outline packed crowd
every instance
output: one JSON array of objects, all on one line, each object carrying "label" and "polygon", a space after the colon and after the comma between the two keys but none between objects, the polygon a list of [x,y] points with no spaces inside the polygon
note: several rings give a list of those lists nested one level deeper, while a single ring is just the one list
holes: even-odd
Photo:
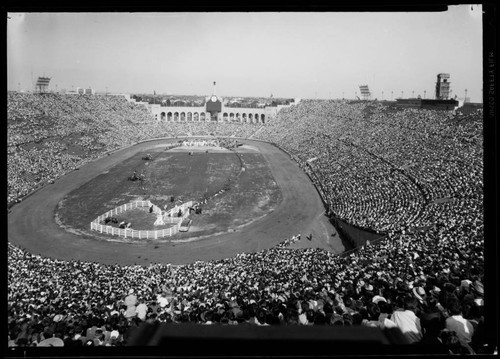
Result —
[{"label": "packed crowd", "polygon": [[7,100],[7,138],[8,160],[7,164],[8,182],[8,203],[12,202],[29,193],[34,189],[63,175],[97,158],[107,151],[126,145],[134,143],[150,134],[141,130],[149,123],[149,114],[145,108],[128,103],[125,98],[110,96],[87,96],[48,94],[33,94],[9,92]]},{"label": "packed crowd", "polygon": [[50,94],[37,94],[9,92],[7,101],[8,161],[8,204],[18,200],[35,189],[103,155],[108,151],[152,138],[191,136],[219,136],[248,137],[258,130],[258,126],[227,123],[167,123],[151,120],[151,115],[145,107],[128,102],[123,96],[89,96]]},{"label": "packed crowd", "polygon": [[[458,206],[462,204],[482,203],[483,190],[482,135],[482,118],[480,113],[463,116],[444,111],[433,111],[409,109],[398,111],[388,111],[384,105],[362,103],[350,104],[340,101],[302,101],[299,105],[280,111],[276,119],[268,124],[258,136],[277,144],[293,154],[306,171],[314,171],[320,180],[324,195],[334,215],[352,224],[382,233],[406,231],[434,225],[438,222],[451,220],[444,204],[450,201]],[[462,209],[475,213],[482,210],[480,205]]]},{"label": "packed crowd", "polygon": [[[410,343],[435,345],[441,352],[482,352],[484,341],[483,256],[482,233],[466,238],[441,237],[446,228],[438,228],[418,236],[402,236],[395,240],[384,240],[343,258],[321,249],[287,249],[291,243],[303,239],[298,235],[279,244],[274,248],[255,253],[244,253],[220,261],[201,262],[175,267],[170,265],[124,266],[75,261],[68,262],[38,256],[9,244],[8,292],[9,346],[34,346],[58,339],[63,346],[125,346],[132,328],[144,323],[192,323],[221,325],[358,325],[382,328],[399,327]],[[446,337],[454,333],[456,347],[449,344]]]},{"label": "packed crowd", "polygon": [[[33,107],[32,95],[9,95],[9,147],[9,193],[16,190],[16,177],[23,168],[35,166],[34,175],[49,172],[56,177],[63,174],[69,164],[55,161],[61,148],[55,145],[46,153],[39,150],[22,150],[23,145],[42,140],[44,145],[57,135],[32,130],[47,118],[90,119],[80,132],[89,138],[97,138],[103,150],[151,137],[198,135],[245,137],[255,136],[275,143],[289,152],[305,170],[315,173],[332,213],[347,222],[387,234],[386,238],[343,257],[320,249],[289,249],[288,245],[301,240],[300,235],[285,240],[274,248],[255,253],[243,253],[228,259],[177,266],[158,264],[147,266],[112,266],[89,262],[63,261],[40,256],[8,244],[8,306],[9,346],[38,346],[51,342],[66,346],[111,346],[126,345],[131,329],[143,322],[185,323],[190,322],[209,325],[358,325],[382,328],[399,327],[410,344],[435,346],[443,353],[482,353],[486,351],[484,324],[484,236],[482,174],[482,122],[477,113],[466,117],[443,112],[413,110],[389,111],[381,105],[327,101],[304,101],[281,112],[263,128],[238,124],[210,124],[148,123],[144,112],[121,100],[106,98],[97,100],[75,99],[71,106],[64,100],[53,108],[44,102]],[[123,138],[105,142],[101,136],[93,137],[92,126],[97,124],[106,132],[120,126]],[[22,152],[32,151],[21,166],[10,158]],[[57,136],[72,136],[71,128],[58,123]],[[127,122],[142,129],[128,135]],[[92,106],[96,106],[108,115],[98,115]],[[62,110],[82,108],[73,115]],[[38,107],[46,112],[41,114],[33,109]]]}]

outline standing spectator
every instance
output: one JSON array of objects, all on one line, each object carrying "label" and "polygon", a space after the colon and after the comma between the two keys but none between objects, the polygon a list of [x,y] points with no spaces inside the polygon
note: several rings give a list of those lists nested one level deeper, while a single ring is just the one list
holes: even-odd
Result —
[{"label": "standing spectator", "polygon": [[446,328],[450,331],[454,331],[460,341],[464,345],[468,345],[471,343],[474,332],[474,328],[471,322],[462,316],[462,310],[460,302],[456,299],[451,299],[453,300],[448,301],[447,305],[450,315],[450,317],[446,319]]},{"label": "standing spectator", "polygon": [[129,319],[130,319],[136,316],[137,297],[134,293],[134,289],[130,289],[126,298],[125,299],[124,303],[127,308],[125,313],[125,317]]},{"label": "standing spectator", "polygon": [[404,336],[408,339],[409,343],[419,342],[423,336],[419,318],[417,317],[415,313],[417,305],[416,300],[414,297],[408,295],[401,301],[404,303],[397,303],[398,307],[391,316],[391,319],[402,332]]},{"label": "standing spectator", "polygon": [[148,312],[148,307],[144,302],[144,298],[140,297],[139,299],[139,303],[136,308],[136,313],[138,318],[143,321],[146,319],[146,316]]}]

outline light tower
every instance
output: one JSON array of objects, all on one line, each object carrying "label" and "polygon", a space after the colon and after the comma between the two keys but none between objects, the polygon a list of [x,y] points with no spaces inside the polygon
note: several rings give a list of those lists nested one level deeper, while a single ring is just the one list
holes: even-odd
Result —
[{"label": "light tower", "polygon": [[362,99],[365,100],[370,100],[371,98],[371,93],[368,85],[359,85],[359,87]]},{"label": "light tower", "polygon": [[38,77],[36,84],[36,90],[40,93],[42,93],[47,92],[48,88],[51,78],[47,77]]}]

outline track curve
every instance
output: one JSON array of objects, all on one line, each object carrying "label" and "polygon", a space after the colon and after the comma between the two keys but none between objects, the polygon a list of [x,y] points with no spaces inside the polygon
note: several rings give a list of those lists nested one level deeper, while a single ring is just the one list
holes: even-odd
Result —
[{"label": "track curve", "polygon": [[206,261],[230,257],[243,252],[254,252],[269,248],[285,239],[297,234],[314,234],[312,241],[308,241],[298,246],[319,247],[324,248],[336,253],[344,252],[344,247],[332,226],[323,214],[324,208],[320,197],[307,176],[287,154],[269,143],[242,139],[240,142],[256,147],[265,158],[282,193],[282,200],[273,212],[235,232],[224,233],[200,240],[183,243],[157,243],[149,244],[119,243],[86,238],[67,232],[56,223],[54,217],[57,205],[67,194],[118,163],[138,152],[165,145],[178,139],[167,140],[163,139],[144,142],[120,150],[87,164],[57,180],[54,184],[46,186],[13,207],[8,216],[8,238],[10,242],[33,253],[63,260],[76,260],[125,265],[159,263],[185,264],[200,260]]}]

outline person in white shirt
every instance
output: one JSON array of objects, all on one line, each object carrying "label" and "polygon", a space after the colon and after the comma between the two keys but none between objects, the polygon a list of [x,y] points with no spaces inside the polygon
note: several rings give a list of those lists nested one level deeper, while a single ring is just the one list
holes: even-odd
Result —
[{"label": "person in white shirt", "polygon": [[474,328],[471,322],[462,316],[462,310],[460,302],[456,299],[451,299],[447,304],[448,310],[451,316],[446,319],[445,325],[447,329],[456,333],[462,345],[468,345],[472,341],[472,337],[474,333]]},{"label": "person in white shirt", "polygon": [[144,302],[142,296],[139,300],[140,304],[137,305],[136,310],[137,317],[141,320],[144,321],[146,317],[148,311],[148,307]]},{"label": "person in white shirt", "polygon": [[420,319],[416,316],[415,312],[417,304],[415,298],[411,296],[407,296],[404,300],[404,309],[400,307],[393,312],[391,316],[391,319],[402,332],[409,342],[409,343],[413,343],[418,342],[423,338],[423,334],[420,322]]}]

